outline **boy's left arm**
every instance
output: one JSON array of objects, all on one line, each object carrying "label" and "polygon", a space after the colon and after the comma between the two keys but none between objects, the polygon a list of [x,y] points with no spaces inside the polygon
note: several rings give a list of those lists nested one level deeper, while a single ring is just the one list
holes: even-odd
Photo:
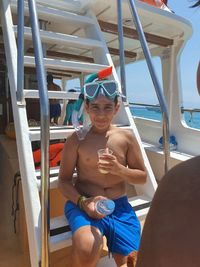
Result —
[{"label": "boy's left arm", "polygon": [[126,166],[120,163],[115,155],[105,155],[105,160],[106,158],[108,163],[98,163],[99,168],[103,168],[113,175],[116,175],[122,177],[129,183],[138,184],[142,184],[146,182],[147,174],[142,155],[139,145],[135,137],[130,133],[125,133],[125,137],[127,141],[127,145],[126,158]]},{"label": "boy's left arm", "polygon": [[142,184],[146,182],[147,174],[142,154],[138,143],[135,137],[130,132],[129,135],[128,133],[129,137],[128,139],[130,141],[128,142],[127,161],[127,167],[122,165],[121,168],[121,175],[124,175],[125,179],[127,180],[127,182],[135,184]]}]

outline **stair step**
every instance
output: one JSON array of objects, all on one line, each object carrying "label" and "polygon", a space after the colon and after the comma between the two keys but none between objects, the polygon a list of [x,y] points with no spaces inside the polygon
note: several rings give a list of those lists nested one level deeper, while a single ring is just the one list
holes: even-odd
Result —
[{"label": "stair step", "polygon": [[[65,139],[74,132],[74,127],[72,126],[51,126],[50,129],[50,140],[61,139]],[[40,127],[30,127],[29,130],[29,136],[31,141],[37,141],[41,139],[41,136]],[[116,126],[121,127],[124,129],[131,129],[131,126],[120,124],[122,125],[118,125]]]},{"label": "stair step", "polygon": [[72,234],[70,228],[66,219],[65,216],[58,216],[60,217],[52,218],[50,221],[50,251],[53,252],[58,250],[69,246],[72,244],[72,239],[71,241]]},{"label": "stair step", "polygon": [[[50,168],[49,174],[50,180],[50,189],[58,188],[57,187],[58,179],[59,169],[60,167],[58,166],[56,167]],[[40,190],[41,184],[41,173],[40,169],[36,169],[35,174],[36,174],[37,182],[38,190]]]},{"label": "stair step", "polygon": [[[40,33],[41,41],[46,44],[56,45],[62,45],[62,50],[63,48],[63,46],[68,47],[73,46],[71,47],[82,48],[90,49],[97,48],[102,48],[102,42],[92,39],[79,37],[77,36],[65,34],[54,32],[42,30],[40,30]],[[32,35],[31,28],[27,27],[24,27],[24,35],[26,40],[32,40]],[[17,35],[17,26],[14,26],[14,30],[16,35]]]},{"label": "stair step", "polygon": [[[72,61],[61,60],[46,58],[44,58],[44,64],[46,68],[60,70],[69,70],[78,71],[82,72],[89,73],[97,72],[103,69],[108,67],[108,65],[97,64],[93,63],[88,63]],[[35,67],[35,61],[34,57],[29,56],[25,56],[24,59],[24,65],[28,67]]]},{"label": "stair step", "polygon": [[[54,189],[58,187],[58,173],[54,175],[50,175],[50,189]],[[37,182],[38,190],[41,190],[41,175],[36,176],[37,178]]]},{"label": "stair step", "polygon": [[[50,189],[53,189],[58,188],[58,178],[60,166],[55,167],[51,168],[50,169],[50,176],[49,174],[50,180]],[[38,190],[40,190],[41,184],[41,174],[40,169],[36,169],[35,174],[36,174],[37,182]],[[73,178],[76,178],[77,177],[77,173],[75,172],[74,171]]]},{"label": "stair step", "polygon": [[[74,132],[74,130],[73,126],[51,126],[50,129],[50,140],[61,139],[65,139]],[[31,141],[37,141],[41,139],[41,134],[40,127],[30,127],[29,130],[29,136]]]},{"label": "stair step", "polygon": [[[50,177],[54,177],[56,174],[58,177],[59,169],[61,167],[58,166],[56,167],[54,167],[50,168]],[[36,169],[35,174],[36,172],[36,176],[39,180],[41,176],[41,172],[40,169]]]},{"label": "stair step", "polygon": [[[50,251],[52,252],[63,248],[71,245],[71,238],[72,234],[70,228],[66,219],[65,216],[60,216],[58,217],[52,218],[50,224],[50,237],[51,235],[50,242]],[[139,219],[143,219],[143,218],[147,213],[151,203],[151,199],[144,195],[140,195],[142,196],[136,196],[129,198],[129,202],[134,209]]]},{"label": "stair step", "polygon": [[[74,92],[58,91],[48,91],[48,98],[51,99],[59,99],[74,100],[78,99],[80,92]],[[24,97],[27,98],[39,98],[39,92],[38,90],[34,90],[24,89]]]},{"label": "stair step", "polygon": [[[44,0],[43,2],[46,3],[45,7],[37,4],[37,11],[38,17],[40,20],[49,21],[53,21],[57,23],[69,23],[74,25],[77,26],[85,27],[89,25],[94,25],[95,21],[91,18],[86,16],[77,14],[78,10],[74,10],[75,13],[71,13],[74,11],[72,9],[71,12],[65,11],[69,9],[66,6],[66,10],[63,9],[65,9],[63,5],[57,5],[56,8],[51,8],[51,5],[47,5],[49,1]],[[16,1],[12,1],[11,5],[12,11],[13,12],[17,14],[17,1],[15,0]],[[29,16],[29,13],[28,4],[25,2],[24,8],[25,16]]]},{"label": "stair step", "polygon": [[[61,139],[65,139],[75,131],[73,126],[57,125],[59,126],[51,126],[50,129],[50,140]],[[29,136],[31,141],[37,141],[41,139],[41,136],[40,127],[38,126],[34,127],[29,127]],[[130,130],[132,129],[131,126],[122,124],[114,124],[118,127],[120,127],[124,129]]]},{"label": "stair step", "polygon": [[151,200],[150,197],[143,195],[140,196],[132,197],[129,198],[129,202],[134,209],[139,219],[141,220],[145,218],[149,210],[150,204],[151,204]]},{"label": "stair step", "polygon": [[83,6],[83,1],[78,0],[74,1],[58,0],[47,0],[49,1],[43,0],[37,0],[37,3],[41,5],[50,7],[64,10],[68,10],[72,11],[77,12],[81,10],[82,10]]}]

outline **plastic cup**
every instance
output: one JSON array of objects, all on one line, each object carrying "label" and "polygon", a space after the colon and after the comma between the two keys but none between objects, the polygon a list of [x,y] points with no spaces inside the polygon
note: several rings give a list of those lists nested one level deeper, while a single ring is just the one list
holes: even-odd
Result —
[{"label": "plastic cup", "polygon": [[[113,153],[113,151],[111,149],[107,148],[103,149],[100,149],[97,151],[100,164],[101,163],[107,163],[107,160],[106,159],[102,159],[102,156],[107,154],[108,155],[112,155]],[[100,173],[105,174],[109,173],[109,172],[103,169],[100,168],[98,169]]]}]

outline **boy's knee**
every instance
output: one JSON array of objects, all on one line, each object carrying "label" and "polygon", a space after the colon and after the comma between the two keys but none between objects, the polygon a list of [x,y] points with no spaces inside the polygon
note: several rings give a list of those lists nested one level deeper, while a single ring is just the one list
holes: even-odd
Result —
[{"label": "boy's knee", "polygon": [[84,233],[86,234],[81,234],[79,237],[74,239],[73,242],[74,247],[76,250],[76,252],[82,260],[83,261],[93,261],[93,259],[99,255],[103,247],[103,237],[98,233]]}]

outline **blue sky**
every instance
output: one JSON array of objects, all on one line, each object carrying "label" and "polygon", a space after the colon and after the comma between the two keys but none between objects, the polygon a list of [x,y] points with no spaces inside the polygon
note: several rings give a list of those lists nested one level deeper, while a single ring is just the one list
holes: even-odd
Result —
[{"label": "blue sky", "polygon": [[[193,107],[200,108],[200,97],[197,92],[196,83],[196,72],[199,60],[200,60],[200,28],[199,24],[200,20],[200,8],[190,8],[191,5],[197,1],[190,0],[168,0],[168,5],[176,14],[181,16],[185,18],[191,22],[193,27],[193,34],[191,38],[187,43],[182,53],[180,62],[181,72],[182,94],[184,107]],[[147,82],[151,84],[150,76],[146,78],[144,74],[146,66],[136,63],[137,64],[136,68],[131,66],[126,69],[127,79],[127,93],[130,101],[134,102],[138,102],[154,104],[158,103],[157,98],[153,90],[153,85],[151,90],[149,87],[148,90],[144,91],[143,90],[146,86]],[[157,63],[154,63],[158,77],[161,72],[159,64],[159,60],[157,59]],[[135,70],[137,73],[137,79],[138,83],[133,83],[133,77]],[[143,69],[144,71],[140,72],[136,70],[140,70]],[[138,91],[138,88],[143,89]]]},{"label": "blue sky", "polygon": [[196,2],[196,0],[169,0],[168,3],[169,7],[177,14],[184,17],[189,20],[192,24],[193,28],[193,36],[188,42],[182,54],[181,61],[181,74],[183,93],[183,98],[186,105],[192,105],[198,108],[200,107],[200,97],[197,92],[196,81],[196,74],[198,63],[200,59],[200,29],[199,25],[200,19],[200,7],[196,8],[189,8],[192,4]]}]

